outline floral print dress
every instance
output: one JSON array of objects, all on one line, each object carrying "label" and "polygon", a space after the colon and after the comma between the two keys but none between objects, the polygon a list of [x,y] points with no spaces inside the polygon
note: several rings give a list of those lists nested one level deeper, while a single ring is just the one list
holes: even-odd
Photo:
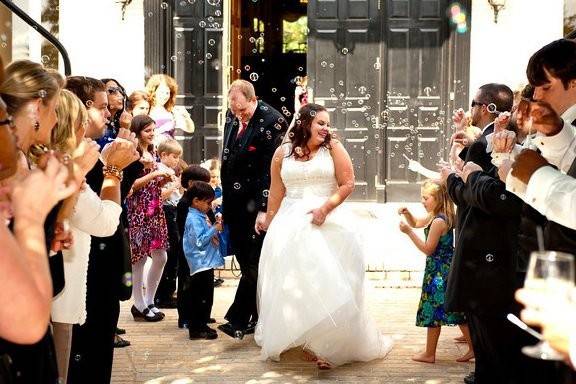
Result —
[{"label": "floral print dress", "polygon": [[[161,191],[161,187],[158,179],[154,179],[145,186],[132,194],[126,199],[129,225],[129,234],[131,254],[131,263],[134,264],[148,256],[153,249],[168,249],[168,240],[166,220],[162,206]],[[157,169],[156,163],[153,169],[144,169],[139,177],[142,177]]]},{"label": "floral print dress", "polygon": [[[422,287],[422,291],[416,319],[416,326],[425,327],[436,327],[444,325],[451,325],[464,324],[466,321],[464,314],[457,312],[445,312],[444,307],[445,293],[449,271],[454,251],[453,242],[453,229],[451,228],[447,233],[441,236],[434,253],[426,258],[426,263]],[[424,230],[426,239],[428,238],[431,222]],[[445,219],[444,215],[437,215],[434,219],[438,218]]]}]

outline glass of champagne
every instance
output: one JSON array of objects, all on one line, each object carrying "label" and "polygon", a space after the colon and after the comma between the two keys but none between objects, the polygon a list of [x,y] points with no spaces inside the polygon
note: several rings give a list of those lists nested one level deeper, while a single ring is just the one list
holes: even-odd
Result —
[{"label": "glass of champagne", "polygon": [[[557,308],[566,308],[571,300],[571,296],[575,285],[574,256],[566,253],[551,251],[536,251],[531,254],[524,286],[527,289],[536,291],[543,297],[542,304],[536,307],[529,307],[530,310],[541,312],[544,316],[554,315]],[[544,360],[563,360],[564,356],[557,352],[545,341],[541,341],[535,345],[522,348],[522,352],[531,357]]]}]

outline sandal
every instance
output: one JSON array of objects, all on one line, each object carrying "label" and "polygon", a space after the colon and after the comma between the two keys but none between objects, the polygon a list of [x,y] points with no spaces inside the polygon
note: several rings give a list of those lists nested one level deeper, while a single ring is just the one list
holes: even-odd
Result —
[{"label": "sandal", "polygon": [[332,367],[332,365],[328,362],[324,360],[320,359],[317,359],[316,363],[319,370],[330,370]]},{"label": "sandal", "polygon": [[124,339],[117,335],[115,335],[114,346],[114,348],[121,348],[126,347],[131,345],[130,341]]}]

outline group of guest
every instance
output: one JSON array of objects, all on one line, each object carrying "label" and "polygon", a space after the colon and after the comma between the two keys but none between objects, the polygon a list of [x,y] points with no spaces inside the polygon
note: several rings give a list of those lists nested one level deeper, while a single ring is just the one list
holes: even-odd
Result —
[{"label": "group of guest", "polygon": [[[452,137],[451,162],[441,165],[439,173],[427,170],[411,160],[410,168],[436,180],[423,185],[422,201],[429,214],[425,219],[417,220],[403,207],[400,212],[408,223],[401,223],[400,229],[410,235],[416,246],[428,256],[417,325],[429,327],[426,350],[414,358],[418,361],[434,362],[436,344],[441,325],[467,323],[470,331],[470,341],[475,359],[475,371],[464,378],[464,383],[568,383],[574,381],[574,372],[567,365],[532,359],[521,352],[521,348],[539,341],[509,321],[509,314],[519,316],[530,325],[543,326],[544,334],[568,361],[576,356],[574,332],[575,308],[565,300],[557,307],[540,305],[547,300],[556,302],[558,298],[547,297],[546,292],[523,287],[531,254],[539,249],[537,238],[538,227],[542,228],[544,249],[576,255],[576,237],[574,215],[576,162],[576,40],[560,39],[544,46],[531,56],[525,73],[530,84],[515,93],[507,85],[491,83],[481,86],[474,95],[468,113],[461,109],[454,112],[453,120],[456,130]],[[414,235],[410,228],[427,226],[425,242]],[[457,208],[453,223],[451,209],[442,204],[444,194]],[[453,227],[456,231],[454,247],[450,238]],[[529,306],[523,311],[521,304]]]},{"label": "group of guest", "polygon": [[[192,133],[194,126],[187,111],[175,107],[176,82],[166,75],[153,75],[146,91],[136,91],[129,95],[117,80],[74,76],[66,78],[31,61],[22,60],[0,67],[0,132],[2,139],[0,150],[0,210],[5,223],[1,228],[2,248],[3,303],[6,310],[0,329],[0,375],[3,379],[30,382],[104,383],[110,381],[114,346],[130,345],[128,341],[115,338],[120,308],[119,301],[135,296],[132,313],[136,319],[159,321],[165,316],[156,306],[155,295],[171,249],[173,266],[179,263],[187,278],[182,278],[182,297],[196,297],[190,293],[190,273],[180,240],[184,234],[177,228],[176,209],[184,188],[180,184],[179,173],[190,175],[201,170],[199,179],[214,193],[210,180],[210,172],[198,166],[187,167],[180,159],[182,148],[173,137],[176,127]],[[163,294],[171,298],[176,289],[176,269],[174,266]],[[188,302],[182,305],[187,311],[180,324],[187,327],[192,311]],[[144,275],[144,264],[149,257],[152,261],[151,268]],[[199,199],[192,193],[188,208]],[[219,230],[223,224],[219,220],[213,227]],[[162,126],[160,134],[154,134],[156,126]],[[183,183],[188,188],[190,184],[185,175]]]}]

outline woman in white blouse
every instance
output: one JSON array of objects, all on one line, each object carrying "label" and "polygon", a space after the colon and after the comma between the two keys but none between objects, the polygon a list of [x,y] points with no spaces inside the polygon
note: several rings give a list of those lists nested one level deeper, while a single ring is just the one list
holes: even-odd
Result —
[{"label": "woman in white blouse", "polygon": [[[52,318],[59,371],[62,378],[66,381],[71,343],[73,324],[84,324],[86,317],[86,287],[88,260],[90,250],[91,236],[108,237],[116,231],[122,209],[120,205],[120,174],[104,171],[105,180],[99,197],[85,182],[81,189],[70,220],[70,225],[74,240],[71,249],[63,251],[66,287],[54,300],[52,308]],[[93,168],[100,155],[97,144],[92,140],[84,138],[86,129],[90,129],[89,115],[81,101],[71,92],[62,89],[57,110],[58,124],[52,134],[52,146],[56,149],[71,153],[75,163],[80,169],[82,179]],[[113,147],[103,156],[106,164],[121,170],[137,159],[137,151],[129,133],[125,130],[118,135],[119,139],[112,143]],[[80,158],[74,156],[75,150],[83,154]]]}]

